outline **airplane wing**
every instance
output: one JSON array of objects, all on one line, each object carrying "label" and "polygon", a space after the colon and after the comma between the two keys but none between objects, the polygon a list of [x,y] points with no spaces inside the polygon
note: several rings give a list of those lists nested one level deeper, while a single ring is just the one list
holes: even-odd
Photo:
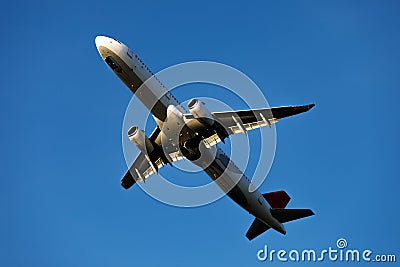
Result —
[{"label": "airplane wing", "polygon": [[121,185],[126,189],[130,188],[130,187],[138,181],[144,182],[149,176],[153,174],[158,172],[158,168],[162,167],[164,164],[160,166],[156,166],[151,163],[150,162],[150,161],[146,159],[146,155],[144,153],[140,152],[140,153],[134,161],[129,169],[124,176],[121,181]]},{"label": "airplane wing", "polygon": [[[316,105],[314,104],[308,104],[310,105],[296,106],[287,106],[272,108],[234,111],[222,112],[213,112],[212,115],[216,121],[226,129],[228,135],[240,133],[246,134],[247,131],[262,127],[268,126],[269,127],[280,119],[302,113],[308,111]],[[161,158],[161,155],[154,157],[154,154],[150,160],[149,156],[141,152],[134,161],[129,169],[126,173],[121,181],[121,185],[126,189],[130,188],[135,183],[138,181],[143,182],[150,176],[155,173],[158,173],[158,169],[162,167],[166,164],[166,160]],[[217,133],[209,127],[206,126],[199,130],[206,147],[210,147],[222,141]],[[150,139],[160,146],[161,142],[160,135],[161,131],[157,126],[149,138]],[[174,162],[185,158],[179,151],[169,155],[170,161]],[[184,114],[185,118],[191,120],[197,120],[190,114]]]},{"label": "airplane wing", "polygon": [[[134,161],[129,169],[124,176],[121,181],[121,185],[126,189],[128,189],[138,181],[143,183],[147,178],[153,174],[157,174],[159,169],[165,165],[167,160],[162,158],[161,159],[161,155],[152,155],[150,156],[142,152],[141,151]],[[161,142],[159,136],[161,131],[157,126],[149,138],[157,144]],[[173,162],[184,159],[184,156],[180,152],[176,152],[169,155],[169,160]]]},{"label": "airplane wing", "polygon": [[[198,129],[199,135],[202,136],[205,146],[210,147],[222,141],[225,137],[242,132],[245,136],[247,131],[267,126],[270,127],[280,119],[302,113],[308,111],[316,105],[314,104],[308,104],[310,105],[296,106],[285,106],[272,108],[260,109],[219,112],[213,112],[211,113],[217,123],[214,128],[204,125],[204,127]],[[191,114],[184,114],[185,120],[198,120]],[[225,135],[217,132],[222,128],[226,129],[221,132],[227,131]]]},{"label": "airplane wing", "polygon": [[246,134],[246,131],[267,126],[269,127],[280,119],[298,114],[305,112],[309,110],[315,106],[315,104],[308,104],[310,105],[296,106],[287,106],[272,108],[263,109],[245,110],[238,111],[220,112],[213,112],[212,114],[215,118],[218,121],[227,129],[229,134],[234,134],[241,133]]}]

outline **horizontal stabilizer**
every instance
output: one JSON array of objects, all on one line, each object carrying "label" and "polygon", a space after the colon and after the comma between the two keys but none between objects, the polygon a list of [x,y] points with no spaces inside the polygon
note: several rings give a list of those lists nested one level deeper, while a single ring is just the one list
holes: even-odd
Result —
[{"label": "horizontal stabilizer", "polygon": [[271,213],[274,218],[276,219],[281,223],[283,223],[291,221],[310,216],[314,215],[313,211],[309,209],[271,209]]},{"label": "horizontal stabilizer", "polygon": [[281,190],[281,191],[272,192],[263,194],[264,199],[265,198],[272,208],[280,208],[282,209],[286,207],[291,198],[290,197],[285,191]]},{"label": "horizontal stabilizer", "polygon": [[246,234],[246,237],[250,240],[251,240],[268,230],[270,227],[258,219],[256,217]]}]

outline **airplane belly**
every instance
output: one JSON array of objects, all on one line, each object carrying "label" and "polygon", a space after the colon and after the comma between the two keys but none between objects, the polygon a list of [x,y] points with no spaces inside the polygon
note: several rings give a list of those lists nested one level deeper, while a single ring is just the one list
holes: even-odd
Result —
[{"label": "airplane belly", "polygon": [[178,109],[175,106],[171,105],[167,108],[166,114],[166,118],[162,124],[161,130],[162,134],[161,135],[161,139],[162,147],[165,153],[169,154],[178,153],[180,152],[180,133],[185,124],[182,115]]},{"label": "airplane belly", "polygon": [[200,164],[196,164],[204,169],[204,170],[215,182],[226,194],[240,206],[246,210],[250,207],[254,192],[250,193],[248,189],[249,182],[246,177],[226,155],[220,148],[216,148],[214,154],[210,155],[213,159],[205,166]]},{"label": "airplane belly", "polygon": [[142,64],[136,64],[134,60],[125,57],[121,55],[122,51],[113,51],[105,47],[101,47],[102,51],[102,55],[105,59],[106,62],[120,79],[139,99],[151,112],[158,120],[163,121],[166,119],[167,113],[167,107],[172,104],[175,105],[179,105],[178,101],[170,96],[166,88],[160,83],[158,79],[153,78],[145,83],[143,82],[153,76],[150,72],[144,70]]},{"label": "airplane belly", "polygon": [[251,185],[250,180],[245,176],[233,162],[233,161],[228,158],[222,150],[218,148],[217,153],[213,161],[207,166],[203,166],[199,165],[234,202],[265,223],[275,229],[280,227],[280,223],[273,218],[270,211],[270,206],[261,193],[257,190],[248,191]]}]

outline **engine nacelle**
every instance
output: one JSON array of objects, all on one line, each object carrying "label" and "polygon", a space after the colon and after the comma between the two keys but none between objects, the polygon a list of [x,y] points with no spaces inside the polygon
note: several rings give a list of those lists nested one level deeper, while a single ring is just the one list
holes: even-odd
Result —
[{"label": "engine nacelle", "polygon": [[194,98],[189,101],[188,106],[190,112],[194,117],[195,118],[199,119],[206,123],[210,125],[213,125],[214,123],[214,118],[209,110],[205,107],[205,103],[201,101],[198,99]]},{"label": "engine nacelle", "polygon": [[128,136],[131,142],[135,144],[144,154],[149,154],[155,149],[151,141],[145,134],[143,130],[136,126],[132,126],[128,131]]}]

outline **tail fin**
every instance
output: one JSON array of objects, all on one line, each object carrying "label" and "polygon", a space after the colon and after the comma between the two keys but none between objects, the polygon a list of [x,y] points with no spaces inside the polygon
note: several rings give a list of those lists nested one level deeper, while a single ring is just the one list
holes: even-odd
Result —
[{"label": "tail fin", "polygon": [[[264,199],[265,198],[272,208],[280,208],[282,209],[286,207],[291,198],[290,197],[285,191],[281,190],[281,191],[272,192],[263,194]],[[250,240],[251,240],[260,235],[266,231],[271,228],[271,227],[267,225],[258,219],[256,217],[246,234],[246,237]]]},{"label": "tail fin", "polygon": [[280,208],[274,209],[275,208],[271,209],[271,215],[281,223],[283,223],[295,220],[314,215],[313,211],[309,209],[278,209]]},{"label": "tail fin", "polygon": [[246,237],[250,240],[251,240],[260,235],[269,229],[270,229],[270,226],[267,225],[258,219],[256,217],[246,234]]},{"label": "tail fin", "polygon": [[264,199],[265,198],[272,208],[285,208],[291,198],[290,197],[285,191],[281,190],[281,191],[272,192],[263,194]]}]

